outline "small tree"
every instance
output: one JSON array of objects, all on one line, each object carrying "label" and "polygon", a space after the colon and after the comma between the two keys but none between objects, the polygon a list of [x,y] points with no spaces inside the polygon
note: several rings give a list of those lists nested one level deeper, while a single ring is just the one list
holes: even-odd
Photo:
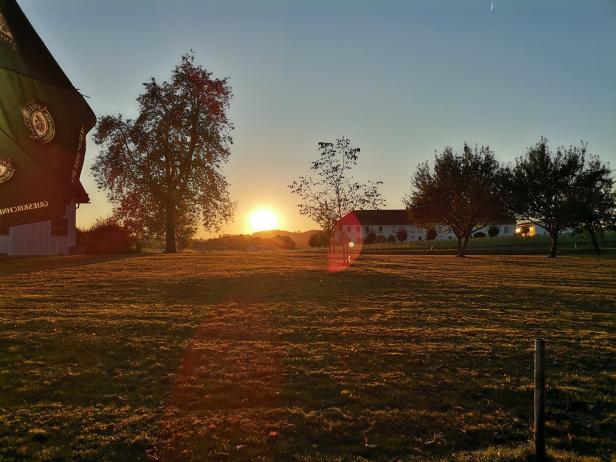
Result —
[{"label": "small tree", "polygon": [[395,243],[397,239],[396,240],[396,236],[392,235],[391,235],[387,238],[387,242],[390,243]]},{"label": "small tree", "polygon": [[364,244],[372,244],[376,242],[377,236],[375,232],[374,231],[370,231],[364,240]]},{"label": "small tree", "polygon": [[495,237],[499,235],[500,233],[500,229],[499,227],[495,225],[491,225],[488,229],[488,236],[491,237]]},{"label": "small tree", "polygon": [[[509,214],[542,227],[548,232],[552,241],[549,257],[554,258],[557,254],[559,234],[566,228],[573,227],[583,220],[582,216],[591,210],[601,210],[601,205],[593,202],[597,190],[598,178],[605,178],[610,174],[601,171],[598,164],[587,168],[586,163],[587,144],[582,142],[580,146],[559,147],[554,154],[549,148],[547,138],[542,137],[538,143],[528,148],[526,155],[518,158],[513,166],[508,166],[502,170],[500,183],[502,204]],[[590,213],[586,218],[592,221],[594,214]]]},{"label": "small tree", "polygon": [[367,208],[377,209],[383,206],[385,202],[378,189],[380,181],[363,184],[357,182],[349,175],[349,171],[357,164],[360,149],[352,147],[350,139],[342,138],[332,143],[322,142],[317,145],[320,155],[318,160],[312,162],[310,175],[300,177],[289,185],[292,193],[298,196],[300,213],[313,219],[323,230],[327,234],[332,251],[334,230],[336,224],[341,218],[352,210]]},{"label": "small tree", "polygon": [[483,227],[494,217],[498,215],[498,202],[496,194],[496,181],[498,177],[499,166],[492,151],[488,146],[472,149],[465,142],[462,154],[455,153],[451,147],[446,147],[442,153],[436,155],[433,170],[427,162],[419,165],[412,181],[412,193],[405,199],[411,220],[430,227],[439,224],[448,224],[457,238],[457,256],[464,257],[469,238],[474,232]]},{"label": "small tree", "polygon": [[321,233],[316,233],[311,235],[308,243],[310,247],[325,247],[329,245],[329,239],[327,234],[323,232],[319,232]]},{"label": "small tree", "polygon": [[407,232],[404,228],[400,228],[397,233],[396,238],[397,236],[398,241],[403,242],[407,241],[408,237],[408,233]]},{"label": "small tree", "polygon": [[79,244],[84,247],[85,253],[90,254],[117,254],[135,252],[136,239],[131,234],[130,230],[122,225],[112,218],[103,218],[97,220],[93,226],[85,231],[79,232]]},{"label": "small tree", "polygon": [[437,237],[437,232],[434,226],[430,226],[426,233],[426,240],[429,241],[435,240]]}]

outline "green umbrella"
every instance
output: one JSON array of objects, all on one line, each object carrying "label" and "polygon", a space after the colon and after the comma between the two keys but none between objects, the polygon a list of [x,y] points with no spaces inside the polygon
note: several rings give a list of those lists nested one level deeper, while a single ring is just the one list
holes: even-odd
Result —
[{"label": "green umbrella", "polygon": [[83,97],[71,83],[34,30],[15,0],[0,0],[0,226],[9,226],[34,222],[63,216],[66,206],[82,191],[79,179],[84,159],[86,135],[96,123],[96,118]]}]

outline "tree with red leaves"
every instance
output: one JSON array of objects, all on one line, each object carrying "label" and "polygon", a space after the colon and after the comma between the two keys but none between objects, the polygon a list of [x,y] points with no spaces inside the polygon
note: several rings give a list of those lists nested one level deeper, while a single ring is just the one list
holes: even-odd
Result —
[{"label": "tree with red leaves", "polygon": [[142,237],[165,238],[165,252],[175,253],[178,240],[194,234],[200,221],[205,229],[216,230],[233,215],[234,207],[228,192],[229,187],[222,170],[230,155],[232,125],[227,115],[232,94],[228,79],[213,78],[211,73],[195,62],[193,53],[182,56],[181,61],[174,69],[170,80],[159,83],[153,78],[144,84],[145,92],[138,97],[139,113],[136,119],[124,119],[122,115],[101,117],[94,138],[101,149],[92,170],[99,187],[105,191],[114,208],[114,217]]}]

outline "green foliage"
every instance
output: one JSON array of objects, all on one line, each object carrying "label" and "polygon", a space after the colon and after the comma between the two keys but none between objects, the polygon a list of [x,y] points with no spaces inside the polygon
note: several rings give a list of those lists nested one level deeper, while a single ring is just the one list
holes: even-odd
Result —
[{"label": "green foliage", "polygon": [[426,234],[426,239],[427,241],[431,241],[435,240],[437,236],[437,232],[434,226],[432,226],[428,228]]},{"label": "green foliage", "polygon": [[475,232],[473,235],[474,238],[485,238],[486,236],[487,235],[483,232],[479,231],[480,232]]},{"label": "green foliage", "polygon": [[310,168],[311,172],[309,176],[302,176],[292,182],[289,186],[292,193],[299,197],[300,202],[298,206],[301,214],[312,218],[331,238],[336,222],[352,210],[368,208],[377,209],[383,206],[385,202],[377,188],[383,183],[379,181],[363,184],[356,181],[348,173],[357,165],[360,149],[352,146],[350,140],[343,137],[333,143],[325,142],[320,142],[318,148],[320,155],[319,159],[313,162]]},{"label": "green foliage", "polygon": [[398,241],[403,242],[407,241],[408,237],[408,233],[405,228],[400,228],[397,233],[396,236],[398,240]]},{"label": "green foliage", "polygon": [[324,232],[319,232],[321,233],[316,233],[311,236],[309,240],[309,246],[314,248],[315,247],[328,247],[329,245],[329,239],[328,235]]},{"label": "green foliage", "polygon": [[387,242],[390,243],[396,243],[397,239],[395,235],[391,235],[387,238]]},{"label": "green foliage", "polygon": [[427,227],[439,224],[445,224],[450,226],[457,238],[459,256],[463,256],[469,238],[473,232],[487,225],[490,220],[499,215],[497,192],[497,182],[499,166],[494,157],[494,153],[487,145],[472,149],[465,143],[462,153],[455,153],[451,147],[446,147],[441,154],[436,154],[433,169],[427,162],[419,165],[412,180],[412,191],[405,200],[412,221]]},{"label": "green foliage", "polygon": [[374,231],[370,231],[364,240],[364,244],[372,244],[376,242],[377,238],[377,236],[375,232]]},{"label": "green foliage", "polygon": [[497,237],[500,233],[500,227],[495,225],[492,225],[488,227],[488,233],[489,237]]},{"label": "green foliage", "polygon": [[296,245],[295,241],[290,236],[284,235],[278,235],[270,237],[265,237],[250,235],[227,235],[220,237],[193,243],[192,248],[196,251],[221,250],[248,251],[275,250],[290,250],[295,249]]},{"label": "green foliage", "polygon": [[543,227],[550,234],[553,243],[549,256],[556,257],[559,235],[564,229],[582,226],[591,230],[604,229],[614,222],[616,214],[616,201],[613,189],[613,181],[610,170],[595,156],[588,157],[588,145],[582,141],[581,146],[558,147],[555,153],[549,148],[547,138],[542,137],[539,142],[528,148],[527,153],[516,160],[514,165],[503,168],[500,175],[500,196],[504,210],[520,219],[530,221]]},{"label": "green foliage", "polygon": [[107,197],[114,207],[114,216],[140,237],[166,237],[166,251],[175,252],[177,237],[183,246],[194,233],[199,222],[206,230],[216,230],[233,215],[233,205],[229,200],[228,185],[222,170],[230,155],[232,125],[227,116],[231,97],[231,89],[226,79],[213,79],[211,73],[194,62],[194,55],[187,53],[173,70],[171,80],[160,83],[153,78],[144,84],[145,90],[138,98],[139,110],[136,120],[124,119],[122,115],[100,117],[94,139],[101,149],[91,170],[99,187],[107,192]]},{"label": "green foliage", "polygon": [[83,248],[86,254],[118,254],[135,252],[135,248],[138,240],[131,234],[130,230],[112,218],[106,219],[100,219],[90,228],[84,231],[78,229],[77,240],[77,245]]}]

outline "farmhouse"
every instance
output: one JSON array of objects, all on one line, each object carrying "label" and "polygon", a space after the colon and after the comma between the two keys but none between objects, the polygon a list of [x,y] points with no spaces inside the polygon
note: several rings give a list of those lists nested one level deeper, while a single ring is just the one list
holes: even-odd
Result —
[{"label": "farmhouse", "polygon": [[[426,240],[428,236],[428,229],[412,223],[406,209],[394,209],[392,210],[355,210],[342,217],[338,223],[335,230],[336,238],[346,237],[350,242],[361,243],[372,233],[376,236],[376,240],[381,242],[390,241],[417,241]],[[516,224],[514,219],[506,219],[495,220],[489,225],[479,230],[474,234],[481,233],[487,236],[489,227],[496,226],[499,230],[499,236],[515,236]],[[434,229],[436,233],[435,240],[441,240],[455,239],[455,235],[448,225],[436,225]]]},{"label": "farmhouse", "polygon": [[0,254],[17,255],[66,255],[72,252],[76,244],[76,209],[83,203],[89,203],[89,197],[80,182],[76,189],[73,200],[66,207],[66,214],[60,218],[30,224],[7,227],[0,227]]}]

